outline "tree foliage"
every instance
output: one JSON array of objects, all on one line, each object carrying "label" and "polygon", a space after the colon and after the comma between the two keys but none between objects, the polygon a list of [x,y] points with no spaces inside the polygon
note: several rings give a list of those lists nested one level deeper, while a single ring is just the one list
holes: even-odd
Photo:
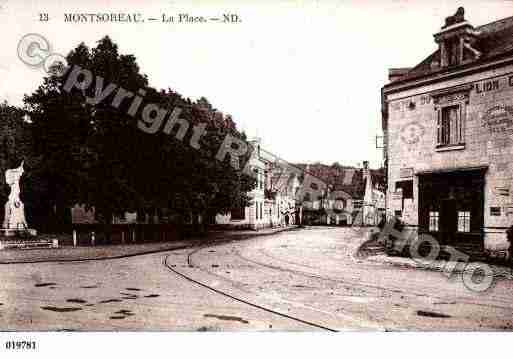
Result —
[{"label": "tree foliage", "polygon": [[[23,99],[32,119],[30,132],[33,157],[38,159],[34,175],[46,190],[44,199],[46,208],[66,209],[76,204],[84,204],[89,208],[94,207],[99,220],[109,223],[113,215],[128,211],[163,216],[181,221],[212,218],[216,213],[225,213],[238,204],[246,205],[249,200],[245,194],[255,186],[255,180],[230,166],[229,158],[222,162],[216,160],[215,156],[227,134],[243,139],[245,135],[239,131],[231,117],[218,111],[204,97],[195,102],[170,89],[158,90],[150,86],[147,76],[141,72],[134,56],[121,54],[116,44],[106,36],[93,49],[81,44],[69,53],[67,60],[70,69],[75,65],[90,70],[94,77],[92,84],[85,89],[73,87],[67,92],[64,85],[69,78],[71,69],[63,77],[52,74],[46,77],[34,93]],[[175,127],[170,133],[163,132],[166,122],[153,134],[144,132],[138,127],[144,103],[154,103],[171,113],[176,107],[181,109],[180,117],[190,124],[183,139],[177,139]],[[144,102],[134,116],[128,114],[132,100],[122,101],[120,106],[112,106],[116,90],[98,103],[88,100],[97,94],[97,80],[101,77],[104,89],[109,83],[135,94],[144,89]],[[190,145],[194,126],[201,124],[207,129],[198,149]]]}]

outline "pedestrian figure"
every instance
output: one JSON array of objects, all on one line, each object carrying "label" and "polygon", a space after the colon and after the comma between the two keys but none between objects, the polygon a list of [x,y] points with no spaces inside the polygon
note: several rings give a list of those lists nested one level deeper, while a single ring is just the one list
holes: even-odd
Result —
[{"label": "pedestrian figure", "polygon": [[288,226],[289,224],[289,216],[287,213],[285,216],[285,225]]}]

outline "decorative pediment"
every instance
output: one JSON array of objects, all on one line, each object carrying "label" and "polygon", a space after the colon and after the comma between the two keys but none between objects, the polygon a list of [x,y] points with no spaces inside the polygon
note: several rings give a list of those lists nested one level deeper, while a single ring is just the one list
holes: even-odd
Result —
[{"label": "decorative pediment", "polygon": [[441,90],[431,93],[432,98],[435,105],[443,105],[458,102],[463,102],[468,103],[469,97],[469,93],[472,88],[472,85],[465,85]]}]

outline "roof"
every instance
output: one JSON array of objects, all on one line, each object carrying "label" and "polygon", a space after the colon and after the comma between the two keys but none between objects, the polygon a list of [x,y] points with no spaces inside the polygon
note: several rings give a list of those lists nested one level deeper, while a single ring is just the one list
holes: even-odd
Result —
[{"label": "roof", "polygon": [[[513,16],[489,23],[475,28],[478,38],[475,46],[482,54],[480,58],[470,64],[482,64],[497,58],[513,54]],[[465,67],[467,64],[444,68],[431,66],[435,62],[440,63],[440,50],[437,49],[421,62],[410,70],[405,76],[401,77],[398,81],[405,81],[420,77],[447,71],[451,71],[459,67]]]},{"label": "roof", "polygon": [[[320,179],[330,186],[332,191],[342,191],[348,194],[353,198],[358,199],[363,199],[365,192],[365,186],[366,182],[364,178],[362,169],[348,166],[342,166],[318,164],[312,164],[308,165],[304,164],[294,164],[294,166],[301,168],[306,172]],[[377,184],[380,188],[384,186],[385,176],[384,169],[370,169],[371,177],[373,184]]]}]

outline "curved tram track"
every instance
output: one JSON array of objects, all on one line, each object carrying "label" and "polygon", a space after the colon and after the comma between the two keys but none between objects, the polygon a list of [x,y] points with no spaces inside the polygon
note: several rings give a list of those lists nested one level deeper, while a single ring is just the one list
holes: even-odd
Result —
[{"label": "curved tram track", "polygon": [[[371,264],[357,260],[350,255],[350,250],[338,252],[339,257],[332,257],[333,252],[342,248],[333,248],[307,256],[305,261],[302,253],[318,250],[319,242],[314,242],[314,247],[309,247],[302,237],[301,242],[287,242],[294,234],[287,234],[280,238],[264,238],[244,243],[232,242],[206,244],[186,254],[186,264],[193,272],[178,270],[168,262],[168,255],[164,260],[164,264],[169,271],[190,282],[235,301],[315,328],[337,332],[343,328],[358,328],[366,330],[402,330],[407,329],[434,330],[443,328],[449,330],[474,328],[472,323],[494,329],[496,323],[513,311],[508,288],[490,292],[481,297],[459,290],[456,284],[451,284],[438,273]],[[418,313],[430,312],[448,312],[456,319],[425,321],[418,319]],[[345,242],[337,240],[329,243],[339,243],[349,248],[350,237]],[[322,298],[334,290],[335,296]],[[316,265],[322,262],[324,270]],[[221,271],[224,265],[227,276]],[[272,296],[278,293],[283,296]]]},{"label": "curved tram track", "polygon": [[[163,259],[163,264],[167,269],[185,280],[195,284],[213,292],[249,306],[281,317],[313,327],[319,329],[326,330],[332,332],[338,332],[338,330],[319,324],[277,311],[249,301],[213,287],[203,282],[197,280],[180,271],[177,270],[168,263],[170,255],[166,255]],[[187,254],[187,264],[190,266],[194,266],[191,259],[194,254],[209,246],[205,246],[196,249]],[[200,267],[195,267],[205,272],[212,273]]]}]

